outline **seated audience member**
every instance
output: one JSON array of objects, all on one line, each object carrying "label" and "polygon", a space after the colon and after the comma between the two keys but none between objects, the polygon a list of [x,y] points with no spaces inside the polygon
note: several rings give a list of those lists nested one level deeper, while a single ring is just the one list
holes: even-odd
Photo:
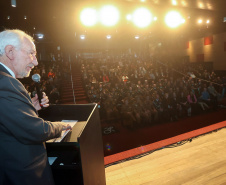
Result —
[{"label": "seated audience member", "polygon": [[57,88],[56,87],[54,88],[53,89],[50,93],[49,95],[49,99],[51,104],[57,104],[59,101],[60,94]]},{"label": "seated audience member", "polygon": [[179,97],[178,99],[177,96],[176,92],[173,92],[173,97],[171,98],[171,102],[172,106],[175,111],[176,114],[175,117],[177,121],[178,117],[179,115],[181,118],[182,112],[182,107],[179,101]]},{"label": "seated audience member", "polygon": [[212,82],[211,81],[208,87],[208,92],[210,93],[210,97],[211,95],[216,102],[216,100],[219,101],[221,100],[221,94],[216,91],[214,87]]},{"label": "seated audience member", "polygon": [[126,97],[123,101],[123,104],[121,108],[121,112],[123,121],[123,125],[132,128],[134,127],[134,122],[136,122],[136,119],[133,113],[133,108],[130,104],[132,103],[129,103],[129,99],[127,98]]},{"label": "seated audience member", "polygon": [[103,82],[109,82],[109,78],[105,73],[103,76]]},{"label": "seated audience member", "polygon": [[52,70],[51,68],[48,74],[48,78],[50,82],[53,82],[54,78],[55,78],[55,74]]},{"label": "seated audience member", "polygon": [[191,116],[191,113],[193,114],[197,113],[197,108],[199,107],[197,101],[197,99],[195,95],[191,90],[187,97],[187,101],[191,107],[191,112],[190,114],[189,112],[188,116]]},{"label": "seated audience member", "polygon": [[166,120],[169,121],[173,121],[177,120],[177,118],[176,109],[173,107],[171,98],[170,98],[168,93],[165,93],[162,103],[163,103],[163,107],[164,113],[166,117]]},{"label": "seated audience member", "polygon": [[183,91],[182,91],[179,98],[179,102],[181,106],[183,111],[182,110],[182,117],[184,113],[183,112],[185,112],[189,117],[191,114],[191,108],[188,102],[187,101],[187,97],[185,96]]},{"label": "seated audience member", "polygon": [[163,104],[158,94],[156,94],[156,98],[154,99],[153,104],[156,110],[158,111],[159,121],[162,121],[163,117],[164,113],[163,115],[164,112],[162,111],[164,111],[163,106]]},{"label": "seated audience member", "polygon": [[202,92],[201,99],[201,101],[205,102],[207,105],[212,106],[213,106],[213,109],[216,109],[218,105],[217,100],[213,98],[212,100],[209,93],[207,90],[207,88],[204,88]]}]

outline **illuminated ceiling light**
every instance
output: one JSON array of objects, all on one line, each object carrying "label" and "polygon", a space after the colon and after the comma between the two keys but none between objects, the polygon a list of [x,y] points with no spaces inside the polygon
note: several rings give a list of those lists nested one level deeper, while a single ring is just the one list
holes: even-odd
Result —
[{"label": "illuminated ceiling light", "polygon": [[11,5],[12,7],[16,7],[16,0],[11,0]]},{"label": "illuminated ceiling light", "polygon": [[210,22],[209,18],[206,22],[208,25]]},{"label": "illuminated ceiling light", "polygon": [[111,39],[111,35],[107,35],[106,37],[107,39]]},{"label": "illuminated ceiling light", "polygon": [[226,22],[226,17],[224,17],[223,20],[223,22]]},{"label": "illuminated ceiling light", "polygon": [[10,16],[7,16],[8,21],[10,18]]},{"label": "illuminated ceiling light", "polygon": [[211,10],[213,9],[211,4],[209,3],[207,3],[207,7],[210,11]]},{"label": "illuminated ceiling light", "polygon": [[115,7],[111,5],[107,5],[103,7],[102,7],[100,11],[100,21],[103,25],[108,26],[112,26],[116,25],[119,20],[119,10]]},{"label": "illuminated ceiling light", "polygon": [[140,0],[141,2],[145,2],[147,0]]},{"label": "illuminated ceiling light", "polygon": [[176,28],[177,27],[181,24],[185,22],[185,18],[184,20],[181,15],[180,14],[180,13],[173,11],[169,12],[165,17],[165,22],[167,25],[168,26],[172,28]]},{"label": "illuminated ceiling light", "polygon": [[34,30],[37,28],[33,27]]},{"label": "illuminated ceiling light", "polygon": [[200,24],[204,21],[201,19],[199,19],[198,22]]},{"label": "illuminated ceiling light", "polygon": [[85,39],[85,35],[80,35],[80,39],[84,40]]},{"label": "illuminated ceiling light", "polygon": [[38,38],[39,39],[43,39],[44,38],[44,34],[36,34]]},{"label": "illuminated ceiling light", "polygon": [[126,17],[126,18],[128,21],[132,20],[132,15],[130,14],[129,13]]},{"label": "illuminated ceiling light", "polygon": [[140,38],[139,35],[137,35],[133,38],[138,39]]},{"label": "illuminated ceiling light", "polygon": [[181,2],[182,6],[187,6],[187,3],[184,1]]},{"label": "illuminated ceiling light", "polygon": [[147,27],[152,21],[152,15],[150,11],[148,9],[144,8],[140,8],[136,10],[135,10],[133,14],[133,23],[137,26],[141,28]]},{"label": "illuminated ceiling light", "polygon": [[157,21],[158,18],[156,16],[152,19],[155,21]]},{"label": "illuminated ceiling light", "polygon": [[199,8],[204,9],[204,4],[203,3],[199,3],[198,6]]},{"label": "illuminated ceiling light", "polygon": [[25,21],[27,18],[27,16],[24,16]]},{"label": "illuminated ceiling light", "polygon": [[80,18],[80,19],[83,25],[84,24],[86,26],[92,26],[96,24],[97,22],[97,13],[95,9],[89,8],[84,9],[81,13]]},{"label": "illuminated ceiling light", "polygon": [[172,0],[172,5],[177,5],[177,1],[176,0]]}]

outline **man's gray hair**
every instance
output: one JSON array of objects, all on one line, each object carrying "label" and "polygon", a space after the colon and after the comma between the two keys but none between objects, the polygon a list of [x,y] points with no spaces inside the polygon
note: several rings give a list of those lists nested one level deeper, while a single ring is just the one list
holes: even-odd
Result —
[{"label": "man's gray hair", "polygon": [[31,36],[27,34],[23,31],[16,29],[12,30],[7,30],[0,32],[0,56],[4,55],[5,53],[5,48],[7,45],[11,45],[18,49],[20,49],[23,42],[25,38],[26,38],[31,41],[34,42],[34,40]]}]

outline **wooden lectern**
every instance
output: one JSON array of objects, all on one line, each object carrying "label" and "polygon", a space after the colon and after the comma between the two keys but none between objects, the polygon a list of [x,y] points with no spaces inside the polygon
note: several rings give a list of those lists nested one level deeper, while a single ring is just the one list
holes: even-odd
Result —
[{"label": "wooden lectern", "polygon": [[98,109],[97,104],[87,104],[85,105],[52,105],[45,110],[40,112],[40,117],[46,120],[52,121],[71,120],[78,120],[78,121],[70,133],[69,132],[62,142],[58,143],[46,143],[47,153],[48,157],[57,157],[53,164],[51,166],[53,173],[54,178],[56,185],[106,185],[105,177],[104,156],[103,150],[103,146],[100,122],[99,113]]}]

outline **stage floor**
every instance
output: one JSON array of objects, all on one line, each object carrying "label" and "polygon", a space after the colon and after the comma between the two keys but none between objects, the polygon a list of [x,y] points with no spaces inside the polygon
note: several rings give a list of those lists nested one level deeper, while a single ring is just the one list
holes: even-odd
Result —
[{"label": "stage floor", "polygon": [[192,142],[188,142],[181,146],[173,148],[166,148],[154,152],[144,157],[108,167],[105,169],[106,175],[106,185],[111,185],[179,185],[183,184],[192,185],[196,184],[201,185],[208,185],[226,184],[226,136],[226,129],[224,128],[216,132],[201,136],[192,140]]}]

